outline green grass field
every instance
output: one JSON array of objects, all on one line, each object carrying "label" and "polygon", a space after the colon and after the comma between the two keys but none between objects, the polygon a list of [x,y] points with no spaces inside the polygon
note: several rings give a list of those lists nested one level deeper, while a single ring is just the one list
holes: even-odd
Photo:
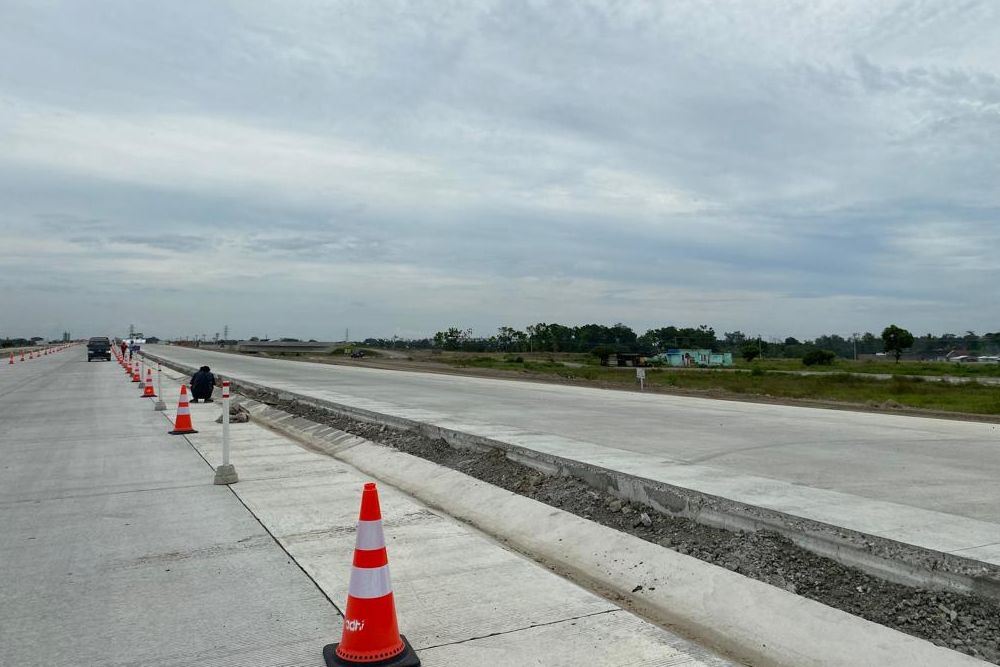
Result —
[{"label": "green grass field", "polygon": [[1000,377],[1000,364],[963,364],[944,362],[926,362],[902,361],[897,364],[892,361],[858,361],[837,359],[832,366],[805,366],[799,359],[767,359],[760,361],[749,362],[739,359],[736,363],[736,368],[747,370],[757,367],[766,370],[859,373],[902,375],[946,375],[962,377]]},{"label": "green grass field", "polygon": [[[735,396],[750,396],[831,401],[877,406],[890,402],[914,408],[987,415],[1000,415],[1000,388],[969,383],[958,385],[899,377],[883,380],[853,376],[847,372],[862,372],[850,362],[849,366],[822,367],[829,372],[822,375],[800,376],[766,372],[765,367],[774,370],[802,370],[801,362],[788,363],[779,361],[757,364],[757,372],[735,372],[718,370],[688,371],[653,368],[646,369],[647,385]],[[488,368],[519,372],[535,376],[549,376],[623,386],[637,386],[634,370],[629,369],[611,369],[589,364],[573,368],[566,366],[562,358],[549,360],[543,356],[530,359],[524,355],[509,354],[456,357],[443,356],[440,360],[458,367]],[[925,369],[924,375],[941,374],[952,365],[937,364]],[[920,364],[908,365],[907,374],[919,375],[913,369]],[[883,373],[882,364],[873,364],[873,372]]]}]

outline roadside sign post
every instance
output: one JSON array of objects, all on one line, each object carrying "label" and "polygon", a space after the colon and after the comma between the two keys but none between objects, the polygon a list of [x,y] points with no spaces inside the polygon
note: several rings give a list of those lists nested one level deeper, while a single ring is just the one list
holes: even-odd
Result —
[{"label": "roadside sign post", "polygon": [[644,391],[645,370],[644,368],[638,367],[636,370],[636,376],[640,384],[640,391]]},{"label": "roadside sign post", "polygon": [[230,382],[227,380],[222,382],[222,464],[216,469],[214,483],[217,485],[226,485],[238,482],[238,477],[234,467],[230,462],[230,443],[229,439],[230,417]]}]

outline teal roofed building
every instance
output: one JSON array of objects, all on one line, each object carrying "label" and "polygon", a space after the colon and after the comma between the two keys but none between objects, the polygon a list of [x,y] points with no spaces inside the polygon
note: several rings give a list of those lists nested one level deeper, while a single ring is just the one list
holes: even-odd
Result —
[{"label": "teal roofed building", "polygon": [[708,349],[670,349],[652,358],[665,362],[671,367],[733,367],[732,353],[715,353]]}]

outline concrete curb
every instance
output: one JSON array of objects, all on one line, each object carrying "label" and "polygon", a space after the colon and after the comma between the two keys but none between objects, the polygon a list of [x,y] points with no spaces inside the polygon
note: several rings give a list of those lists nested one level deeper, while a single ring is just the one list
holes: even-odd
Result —
[{"label": "concrete curb", "polygon": [[658,546],[475,479],[445,467],[290,414],[255,401],[243,402],[256,421],[394,486],[433,507],[470,524],[644,616],[749,664],[795,667],[861,666],[910,667],[917,665],[983,665],[982,661],[944,648],[707,563]]}]

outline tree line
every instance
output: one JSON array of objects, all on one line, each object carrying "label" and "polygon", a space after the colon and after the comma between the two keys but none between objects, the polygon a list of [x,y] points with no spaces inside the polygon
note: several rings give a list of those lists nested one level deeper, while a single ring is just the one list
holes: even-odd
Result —
[{"label": "tree line", "polygon": [[[802,358],[813,350],[826,350],[841,358],[853,358],[858,355],[907,351],[926,356],[942,356],[953,350],[965,350],[975,354],[1000,353],[1000,332],[978,335],[974,333],[913,336],[904,329],[891,325],[879,335],[869,332],[847,335],[829,334],[802,341],[790,336],[782,340],[764,340],[739,331],[725,332],[719,337],[712,326],[684,327],[668,326],[648,330],[640,335],[622,322],[611,325],[591,324],[570,326],[553,323],[536,323],[521,330],[503,325],[492,336],[477,336],[468,328],[450,327],[424,339],[370,338],[363,342],[368,346],[410,349],[436,349],[472,352],[563,352],[590,353],[597,349],[618,353],[654,354],[677,348],[709,349],[715,352],[728,352],[748,358],[760,355],[767,357]],[[904,335],[884,339],[893,326]]]}]

